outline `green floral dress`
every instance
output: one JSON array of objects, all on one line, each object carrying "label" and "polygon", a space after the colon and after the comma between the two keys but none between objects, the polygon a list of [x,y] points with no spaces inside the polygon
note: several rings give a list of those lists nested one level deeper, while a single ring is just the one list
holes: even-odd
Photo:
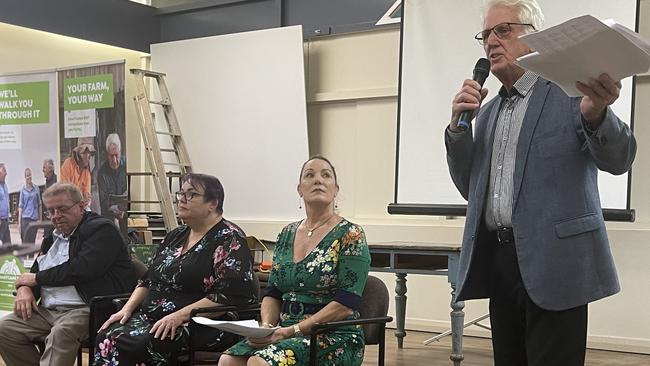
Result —
[{"label": "green floral dress", "polygon": [[[133,366],[176,365],[179,354],[188,345],[189,335],[187,324],[182,325],[176,332],[175,338],[162,340],[151,337],[149,333],[152,326],[161,318],[201,299],[206,298],[223,305],[236,305],[257,302],[257,293],[253,279],[252,257],[241,229],[224,218],[207,232],[204,237],[186,252],[182,254],[182,247],[187,242],[190,231],[189,226],[182,226],[168,233],[149,266],[149,270],[137,286],[149,288],[149,293],[142,303],[140,311],[132,315],[125,324],[114,323],[106,330],[98,333],[93,362],[93,366]],[[205,327],[192,334],[192,341],[206,349],[220,351],[236,343],[241,337],[211,328]]]},{"label": "green floral dress", "polygon": [[[268,285],[263,296],[270,296],[280,299],[283,303],[280,316],[281,326],[290,326],[308,317],[332,301],[336,301],[353,309],[354,313],[348,319],[356,319],[359,315],[357,310],[367,278],[370,261],[370,257],[364,233],[361,227],[342,219],[323,239],[314,250],[301,261],[293,263],[293,245],[299,221],[286,226],[278,236]],[[319,337],[319,355],[317,365],[335,365],[348,366],[361,365],[365,345],[362,327],[351,326],[325,333]],[[270,365],[307,365],[309,358],[309,336],[303,336],[286,339],[260,349],[253,348],[243,341],[228,349],[225,353],[238,356],[257,356],[262,358]]]}]

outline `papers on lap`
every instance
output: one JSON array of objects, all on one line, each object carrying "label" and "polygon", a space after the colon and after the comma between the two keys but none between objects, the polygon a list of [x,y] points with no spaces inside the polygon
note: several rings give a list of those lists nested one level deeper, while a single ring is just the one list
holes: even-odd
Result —
[{"label": "papers on lap", "polygon": [[270,328],[265,328],[259,327],[258,322],[254,320],[226,321],[220,321],[202,317],[193,317],[193,319],[196,323],[216,328],[228,332],[251,338],[260,338],[265,337],[273,333],[273,332],[280,327]]},{"label": "papers on lap", "polygon": [[534,52],[517,59],[516,63],[525,69],[533,71],[557,84],[570,96],[579,96],[583,94],[574,86],[576,81],[586,82],[591,78],[596,78],[603,73],[607,73],[615,80],[619,80],[635,74],[647,72],[650,67],[650,43],[638,34],[611,19],[602,22],[590,15],[584,15],[541,31],[527,34],[520,37]]}]

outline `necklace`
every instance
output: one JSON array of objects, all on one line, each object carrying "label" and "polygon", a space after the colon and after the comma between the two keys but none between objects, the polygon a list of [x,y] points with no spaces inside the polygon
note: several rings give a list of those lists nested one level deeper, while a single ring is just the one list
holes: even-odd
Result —
[{"label": "necklace", "polygon": [[308,231],[307,236],[310,237],[312,236],[313,232],[327,223],[328,223],[335,214],[332,214],[327,220],[310,229],[307,226],[305,221],[305,229],[306,227]]}]

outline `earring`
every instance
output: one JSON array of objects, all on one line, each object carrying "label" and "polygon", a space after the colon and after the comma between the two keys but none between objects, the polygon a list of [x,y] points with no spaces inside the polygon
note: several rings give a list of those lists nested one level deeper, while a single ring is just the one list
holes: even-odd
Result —
[{"label": "earring", "polygon": [[300,209],[304,208],[302,206],[302,197],[299,197],[299,209]]},{"label": "earring", "polygon": [[338,201],[335,197],[335,201],[334,208],[337,209],[338,209]]}]

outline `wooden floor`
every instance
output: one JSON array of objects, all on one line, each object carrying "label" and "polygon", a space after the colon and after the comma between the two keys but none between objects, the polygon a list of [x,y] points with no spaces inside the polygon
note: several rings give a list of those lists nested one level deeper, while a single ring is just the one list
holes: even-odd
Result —
[{"label": "wooden floor", "polygon": [[[423,345],[423,341],[431,337],[432,333],[409,331],[404,343],[404,349],[397,350],[397,345],[392,330],[388,330],[386,336],[387,341],[386,366],[393,366],[421,365],[434,366],[448,366],[452,364],[449,358],[451,348],[449,336],[440,341],[427,346]],[[633,366],[650,365],[650,355],[592,350],[587,350],[586,366]],[[463,366],[488,366],[493,365],[492,358],[491,343],[489,339],[470,337],[464,337],[464,355],[465,359],[462,363]],[[367,346],[363,366],[377,365],[377,346]],[[87,354],[84,354],[84,365],[87,365]],[[0,358],[0,366],[5,365]]]},{"label": "wooden floor", "polygon": [[[408,331],[404,341],[404,348],[399,350],[392,330],[388,330],[386,336],[387,343],[386,366],[405,366],[409,365],[446,366],[452,365],[449,357],[451,350],[451,337],[444,338],[439,342],[435,342],[426,346],[422,342],[436,334]],[[587,350],[586,366],[633,366],[650,365],[650,355],[592,350]],[[462,366],[493,366],[491,343],[490,339],[471,337],[463,337],[463,344],[464,359]],[[363,366],[377,365],[377,346],[367,346]]]}]

